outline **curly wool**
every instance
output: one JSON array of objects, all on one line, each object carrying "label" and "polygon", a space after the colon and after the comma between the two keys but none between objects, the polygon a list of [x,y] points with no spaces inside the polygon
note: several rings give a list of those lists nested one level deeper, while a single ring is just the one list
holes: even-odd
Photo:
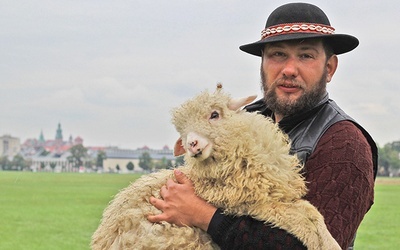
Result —
[{"label": "curly wool", "polygon": [[[242,215],[250,215],[256,219],[270,223],[291,233],[301,240],[308,249],[341,249],[326,228],[323,218],[316,208],[301,198],[307,193],[304,179],[300,173],[302,169],[297,157],[289,154],[290,145],[287,136],[271,121],[260,114],[230,109],[232,98],[218,89],[214,94],[204,92],[172,111],[172,121],[180,135],[183,145],[187,144],[186,137],[191,132],[195,132],[213,143],[211,156],[202,160],[185,153],[185,166],[180,169],[193,181],[196,194],[222,210],[227,214]],[[120,192],[104,211],[102,222],[92,237],[92,249],[218,249],[206,232],[196,228],[175,226],[168,223],[154,224],[147,221],[146,215],[150,213],[161,213],[149,203],[149,196],[159,197],[159,190],[172,175],[172,169],[144,176]],[[209,121],[210,114],[215,111],[220,114],[220,120]]]},{"label": "curly wool", "polygon": [[[149,203],[149,196],[160,198],[159,191],[169,178],[173,177],[173,170],[164,170],[159,172],[143,176],[117,194],[104,211],[102,221],[92,237],[91,247],[93,250],[118,249],[122,250],[145,249],[152,249],[156,250],[163,249],[216,249],[209,235],[197,228],[184,227],[180,227],[166,223],[151,223],[145,218],[149,214],[156,214],[161,213]],[[183,167],[182,171],[187,172]]]}]

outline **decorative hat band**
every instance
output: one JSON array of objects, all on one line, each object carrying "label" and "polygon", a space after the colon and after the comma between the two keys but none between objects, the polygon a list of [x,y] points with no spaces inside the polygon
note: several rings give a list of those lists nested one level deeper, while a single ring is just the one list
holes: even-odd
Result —
[{"label": "decorative hat band", "polygon": [[327,25],[311,23],[291,23],[287,24],[282,24],[268,27],[261,32],[261,39],[264,39],[268,37],[284,34],[298,33],[302,33],[307,32],[305,33],[327,34],[334,34],[335,29],[332,27]]}]

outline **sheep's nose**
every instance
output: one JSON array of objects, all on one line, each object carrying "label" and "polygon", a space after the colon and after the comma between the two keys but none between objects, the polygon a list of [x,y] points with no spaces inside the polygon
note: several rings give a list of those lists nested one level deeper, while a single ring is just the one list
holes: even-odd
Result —
[{"label": "sheep's nose", "polygon": [[195,157],[201,154],[203,149],[207,144],[207,140],[202,137],[196,133],[194,132],[190,132],[187,136],[187,150],[189,151],[190,155]]},{"label": "sheep's nose", "polygon": [[190,152],[193,152],[191,153],[196,154],[201,151],[200,147],[198,147],[199,144],[197,140],[196,140],[189,142],[189,148]]},{"label": "sheep's nose", "polygon": [[186,137],[186,141],[185,148],[186,149],[189,156],[197,158],[198,157],[202,159],[204,159],[208,158],[211,152],[212,148],[212,143],[206,138],[194,132],[189,132]]},{"label": "sheep's nose", "polygon": [[190,142],[189,145],[191,148],[195,148],[198,143],[197,141],[192,141],[194,142]]}]

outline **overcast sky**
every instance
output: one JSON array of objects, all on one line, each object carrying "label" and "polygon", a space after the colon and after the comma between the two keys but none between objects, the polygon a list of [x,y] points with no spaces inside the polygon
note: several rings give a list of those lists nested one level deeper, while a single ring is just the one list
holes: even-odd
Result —
[{"label": "overcast sky", "polygon": [[[269,0],[258,1],[228,0],[177,0],[159,1],[51,0],[0,0],[0,136],[7,134],[20,138],[22,143],[29,138],[38,138],[42,130],[46,139],[54,139],[58,122],[62,125],[64,138],[81,136],[85,146],[118,146],[122,148],[136,148],[146,145],[153,148],[160,148],[166,145],[172,147],[178,135],[170,121],[170,109],[206,89],[213,90],[217,82],[222,82],[225,90],[235,97],[257,94],[261,97],[259,74],[260,59],[238,50],[240,45],[259,40],[260,33],[270,12],[286,2]],[[356,50],[339,56],[339,67],[332,81],[328,86],[330,97],[367,129],[381,146],[388,142],[400,140],[400,80],[400,54],[399,43],[400,5],[397,0],[372,1],[368,0],[324,1],[309,1],[322,8],[328,16],[337,33],[351,34],[359,38],[360,44]]]}]

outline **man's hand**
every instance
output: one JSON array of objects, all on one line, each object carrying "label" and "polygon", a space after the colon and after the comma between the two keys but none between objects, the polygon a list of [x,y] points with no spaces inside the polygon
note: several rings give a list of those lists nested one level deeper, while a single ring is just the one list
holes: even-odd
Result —
[{"label": "man's hand", "polygon": [[175,182],[171,179],[168,180],[166,184],[161,188],[160,192],[162,199],[157,199],[153,197],[150,197],[150,201],[155,207],[163,212],[158,215],[150,215],[146,218],[151,222],[155,223],[164,221],[181,226],[193,226],[198,227],[206,231],[211,220],[216,210],[216,208],[199,197],[195,193],[192,181],[184,174],[180,171],[176,169],[174,173],[177,182]]}]

